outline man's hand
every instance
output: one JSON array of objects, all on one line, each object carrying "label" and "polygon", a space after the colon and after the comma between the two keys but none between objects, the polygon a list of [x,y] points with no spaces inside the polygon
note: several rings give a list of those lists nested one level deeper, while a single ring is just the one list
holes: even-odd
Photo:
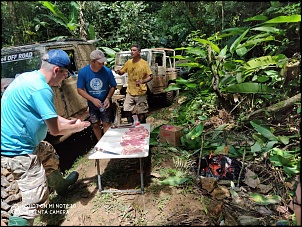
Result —
[{"label": "man's hand", "polygon": [[110,102],[109,98],[106,98],[104,101],[104,106],[106,109],[109,108],[110,104]]},{"label": "man's hand", "polygon": [[73,118],[69,120],[68,124],[75,124],[78,119],[74,118]]},{"label": "man's hand", "polygon": [[123,75],[124,73],[125,72],[121,72],[118,68],[118,70],[115,70],[115,73],[119,75]]},{"label": "man's hand", "polygon": [[85,129],[91,125],[92,124],[88,121],[82,121],[79,119],[77,119],[75,123],[78,127],[76,128],[78,129],[77,132],[81,131]]},{"label": "man's hand", "polygon": [[99,108],[102,107],[103,104],[102,103],[99,99],[95,98],[93,100],[93,104],[97,107]]},{"label": "man's hand", "polygon": [[73,133],[81,131],[90,126],[92,124],[88,121],[82,121],[79,119],[74,119],[70,120],[63,118],[59,116],[58,118],[52,118],[45,120],[46,123],[48,127],[50,134],[55,135],[53,136],[62,135],[66,135],[70,133]]}]

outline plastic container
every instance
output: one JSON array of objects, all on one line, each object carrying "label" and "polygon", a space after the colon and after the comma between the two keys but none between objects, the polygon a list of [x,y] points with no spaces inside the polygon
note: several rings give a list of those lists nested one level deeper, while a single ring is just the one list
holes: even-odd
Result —
[{"label": "plastic container", "polygon": [[104,112],[105,111],[105,107],[103,106],[99,108],[100,113],[101,112]]},{"label": "plastic container", "polygon": [[132,123],[136,126],[139,126],[140,124],[139,119],[138,121],[138,116],[136,115],[132,115],[133,119],[134,122]]},{"label": "plastic container", "polygon": [[104,112],[106,109],[104,105],[104,103],[102,103],[102,107],[99,108],[100,113],[101,112]]}]

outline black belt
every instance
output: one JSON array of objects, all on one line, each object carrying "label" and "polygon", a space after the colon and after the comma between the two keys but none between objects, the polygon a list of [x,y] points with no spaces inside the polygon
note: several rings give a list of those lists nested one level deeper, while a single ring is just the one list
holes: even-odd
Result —
[{"label": "black belt", "polygon": [[[1,149],[1,156],[8,157],[13,158],[11,157],[20,156],[24,156],[27,154],[23,154],[21,155],[22,154],[16,155],[6,155],[2,153],[3,152],[14,152],[16,151],[12,151],[4,150],[6,151],[2,150]],[[21,151],[20,150],[20,152],[21,152]]]},{"label": "black belt", "polygon": [[7,155],[1,154],[1,156],[6,157],[8,157],[11,158],[16,156]]}]

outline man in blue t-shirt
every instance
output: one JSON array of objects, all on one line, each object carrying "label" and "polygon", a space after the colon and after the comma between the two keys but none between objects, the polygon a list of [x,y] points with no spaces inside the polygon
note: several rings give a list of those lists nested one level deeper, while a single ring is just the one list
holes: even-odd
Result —
[{"label": "man in blue t-shirt", "polygon": [[101,127],[101,120],[103,127],[104,134],[109,128],[114,119],[114,111],[111,99],[116,89],[117,84],[111,69],[105,66],[106,59],[104,53],[99,50],[95,50],[90,53],[90,64],[86,66],[79,70],[78,74],[77,87],[78,94],[88,100],[90,118],[92,125],[94,133],[97,139],[100,140],[102,135]]},{"label": "man in blue t-shirt", "polygon": [[[66,186],[61,174],[56,170],[48,171],[49,167],[43,165],[44,160],[41,160],[37,150],[45,150],[47,144],[40,143],[46,137],[48,129],[53,136],[64,135],[81,131],[90,125],[89,121],[73,120],[69,120],[62,117],[57,114],[54,104],[54,95],[51,86],[58,86],[68,75],[68,69],[70,64],[70,60],[66,52],[62,50],[51,50],[42,57],[41,69],[30,72],[23,73],[14,79],[4,92],[1,99],[1,166],[11,172],[18,184],[22,198],[22,203],[14,211],[14,215],[9,217],[8,226],[26,226],[32,224],[34,220],[39,214],[38,210],[45,208],[49,201],[49,194],[47,178],[53,183],[58,185],[58,181],[62,189]],[[79,176],[75,174],[73,182]],[[47,149],[48,156],[52,152]]]}]

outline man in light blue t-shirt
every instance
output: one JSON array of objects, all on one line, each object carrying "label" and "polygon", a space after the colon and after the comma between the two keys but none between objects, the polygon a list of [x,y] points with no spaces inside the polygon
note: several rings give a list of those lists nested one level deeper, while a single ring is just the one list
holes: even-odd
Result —
[{"label": "man in light blue t-shirt", "polygon": [[[70,61],[66,52],[62,50],[52,50],[43,56],[40,70],[24,73],[15,78],[13,82],[6,88],[1,99],[1,167],[2,167],[12,172],[21,192],[22,200],[22,204],[15,209],[13,216],[10,216],[8,226],[24,226],[32,224],[34,219],[40,214],[36,211],[45,208],[49,201],[49,197],[48,184],[46,176],[46,170],[49,174],[50,183],[59,182],[63,185],[62,177],[57,170],[50,173],[43,165],[39,155],[37,151],[50,146],[45,143],[40,142],[45,139],[48,130],[53,136],[68,134],[78,132],[89,126],[91,122],[78,120],[69,120],[57,115],[53,101],[54,97],[51,86],[57,86],[67,77]],[[49,154],[54,151],[47,148]],[[76,181],[78,176],[73,176]]]}]

